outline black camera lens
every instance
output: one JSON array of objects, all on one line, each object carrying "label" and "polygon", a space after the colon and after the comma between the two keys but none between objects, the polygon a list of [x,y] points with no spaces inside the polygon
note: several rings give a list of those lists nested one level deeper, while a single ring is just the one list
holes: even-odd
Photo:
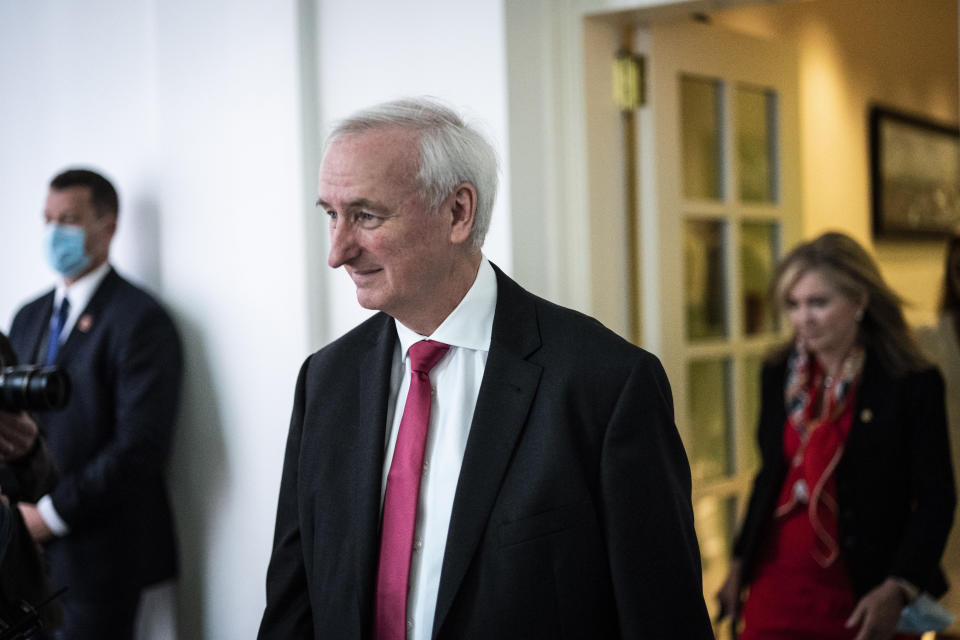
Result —
[{"label": "black camera lens", "polygon": [[34,411],[44,411],[62,409],[68,402],[71,389],[69,377],[61,368],[53,366],[44,367],[31,365],[0,368],[0,410],[16,412],[21,410]]}]

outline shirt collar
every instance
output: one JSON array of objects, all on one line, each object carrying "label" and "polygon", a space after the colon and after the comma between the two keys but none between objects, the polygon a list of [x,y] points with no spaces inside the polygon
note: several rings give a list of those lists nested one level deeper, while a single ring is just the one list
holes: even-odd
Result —
[{"label": "shirt collar", "polygon": [[426,339],[435,340],[455,347],[481,351],[489,351],[492,333],[493,321],[497,298],[497,284],[495,272],[487,259],[483,257],[474,283],[458,305],[432,334],[426,338],[394,320],[404,358],[410,347],[416,342]]},{"label": "shirt collar", "polygon": [[110,270],[109,262],[105,262],[77,280],[67,287],[62,278],[57,283],[55,292],[54,307],[58,309],[61,302],[65,296],[69,297],[71,310],[77,312],[84,310],[97,288]]}]

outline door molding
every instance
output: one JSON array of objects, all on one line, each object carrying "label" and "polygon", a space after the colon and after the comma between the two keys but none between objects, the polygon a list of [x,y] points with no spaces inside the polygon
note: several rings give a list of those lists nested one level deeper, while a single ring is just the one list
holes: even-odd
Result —
[{"label": "door molding", "polygon": [[[668,20],[715,8],[716,2],[700,0],[505,0],[509,141],[504,163],[509,173],[514,276],[538,295],[595,316],[620,335],[629,338],[630,312],[627,297],[617,294],[628,287],[626,244],[611,243],[611,236],[625,232],[624,165],[619,119],[612,99],[610,64],[624,34],[645,21]],[[762,0],[729,0],[724,7],[760,4]]]}]

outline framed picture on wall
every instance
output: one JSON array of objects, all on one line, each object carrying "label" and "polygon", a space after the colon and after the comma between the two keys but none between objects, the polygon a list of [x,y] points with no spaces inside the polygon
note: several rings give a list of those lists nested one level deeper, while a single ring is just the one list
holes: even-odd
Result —
[{"label": "framed picture on wall", "polygon": [[873,237],[941,237],[960,226],[960,130],[956,127],[879,106],[872,106],[869,116],[870,167]]}]

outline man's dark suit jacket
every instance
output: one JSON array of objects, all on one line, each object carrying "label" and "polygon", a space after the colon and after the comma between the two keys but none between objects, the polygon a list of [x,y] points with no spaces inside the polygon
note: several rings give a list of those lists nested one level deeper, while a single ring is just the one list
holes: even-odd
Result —
[{"label": "man's dark suit jacket", "polygon": [[[836,474],[839,508],[840,547],[857,595],[861,596],[893,574],[938,597],[947,587],[939,562],[953,518],[956,499],[945,413],[943,380],[937,369],[929,368],[895,377],[883,369],[874,353],[868,351],[856,400],[854,419]],[[763,463],[755,482],[744,524],[734,548],[735,555],[742,558],[747,582],[778,498],[787,469],[783,451],[783,433],[786,416],[783,391],[786,372],[786,355],[767,363],[762,374],[762,403],[758,434]]]},{"label": "man's dark suit jacket", "polygon": [[[164,474],[170,448],[182,376],[182,359],[179,337],[168,315],[150,295],[109,270],[58,353],[56,364],[66,368],[74,388],[68,406],[64,410],[38,414],[37,418],[62,477],[51,495],[54,507],[70,528],[70,533],[46,544],[53,582],[70,588],[68,595],[88,599],[108,598],[115,593],[125,593],[176,575],[176,548]],[[38,362],[38,350],[46,335],[54,298],[52,291],[23,307],[15,317],[9,336],[21,362]]]},{"label": "man's dark suit jacket", "polygon": [[[474,638],[713,638],[702,595],[700,561],[691,508],[689,466],[674,423],[670,386],[657,358],[624,341],[592,319],[532,296],[497,270],[498,294],[491,344],[455,496],[436,607],[433,637],[463,640]],[[384,462],[387,396],[397,336],[393,320],[381,312],[306,360],[298,381],[280,491],[273,553],[267,576],[267,603],[259,634],[261,639],[370,639],[379,546],[381,476]]]}]

